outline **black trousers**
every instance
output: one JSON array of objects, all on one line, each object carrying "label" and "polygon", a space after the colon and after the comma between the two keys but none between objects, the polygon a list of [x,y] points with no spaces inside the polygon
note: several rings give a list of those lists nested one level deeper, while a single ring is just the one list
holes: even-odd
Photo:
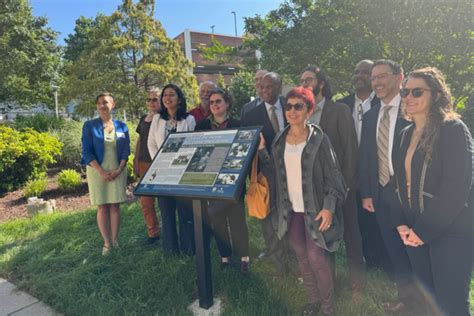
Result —
[{"label": "black trousers", "polygon": [[395,189],[391,181],[387,186],[383,187],[379,185],[379,198],[378,205],[375,205],[375,215],[380,228],[381,235],[393,267],[393,278],[397,286],[399,300],[408,305],[418,304],[419,299],[419,295],[414,285],[413,278],[413,274],[409,258],[405,247],[396,228],[392,225],[390,213],[394,198],[396,198],[395,193]]},{"label": "black trousers", "polygon": [[385,271],[388,275],[393,276],[393,268],[383,241],[378,223],[375,214],[369,212],[362,207],[362,200],[359,192],[357,191],[356,197],[357,209],[357,213],[360,233],[362,240],[362,248],[363,254],[367,268],[379,268]]},{"label": "black trousers", "polygon": [[430,243],[419,247],[406,247],[413,268],[417,283],[423,294],[426,315],[439,315],[466,316],[470,315],[469,308],[469,294],[473,260],[472,248],[473,244],[472,236],[452,235],[446,235],[437,238]]},{"label": "black trousers", "polygon": [[232,252],[239,257],[249,256],[248,230],[245,218],[245,212],[243,200],[239,200],[238,202],[220,201],[209,201],[208,206],[208,213],[212,229],[221,258],[222,257],[231,257]]}]

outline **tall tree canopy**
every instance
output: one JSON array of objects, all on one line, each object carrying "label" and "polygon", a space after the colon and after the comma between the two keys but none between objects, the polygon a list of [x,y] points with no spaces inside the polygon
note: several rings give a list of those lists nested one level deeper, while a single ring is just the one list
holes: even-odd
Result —
[{"label": "tall tree canopy", "polygon": [[472,7],[472,0],[444,1],[434,1],[378,0],[368,1],[346,0],[288,0],[264,17],[257,16],[246,19],[246,31],[253,35],[248,45],[261,50],[263,54],[261,61],[263,68],[270,69],[289,75],[296,79],[302,69],[308,64],[320,65],[328,71],[338,92],[351,90],[350,76],[356,63],[363,59],[389,58],[399,62],[408,71],[416,67],[428,65],[436,66],[446,73],[454,95],[459,100],[473,94],[472,75],[474,69]]},{"label": "tall tree canopy", "polygon": [[30,6],[27,0],[1,0],[0,6],[0,101],[16,101],[22,105],[28,105],[40,102],[53,106],[52,85],[57,83],[60,64],[60,51],[55,42],[57,33],[46,27],[48,20],[44,17],[34,17]]},{"label": "tall tree canopy", "polygon": [[66,56],[69,60],[67,70],[64,99],[80,99],[79,112],[91,115],[95,107],[93,103],[95,95],[101,90],[107,90],[113,93],[118,107],[126,109],[132,113],[137,114],[142,110],[145,103],[145,91],[152,86],[163,86],[170,82],[174,83],[182,87],[185,92],[190,104],[197,100],[197,83],[194,77],[190,74],[189,70],[192,65],[185,57],[178,43],[167,37],[161,23],[153,18],[155,7],[154,0],[141,0],[135,3],[131,0],[124,0],[121,6],[110,16],[99,16],[94,19],[79,18],[76,22],[75,33],[67,38]]}]

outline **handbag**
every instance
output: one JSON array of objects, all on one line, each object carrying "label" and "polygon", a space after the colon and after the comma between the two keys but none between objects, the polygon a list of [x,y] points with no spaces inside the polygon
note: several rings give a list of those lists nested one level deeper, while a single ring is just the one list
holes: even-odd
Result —
[{"label": "handbag", "polygon": [[260,171],[257,175],[258,155],[258,153],[257,153],[252,163],[251,176],[250,183],[245,199],[247,204],[248,212],[249,216],[254,217],[258,219],[264,219],[269,213],[269,199],[270,191],[267,178]]}]

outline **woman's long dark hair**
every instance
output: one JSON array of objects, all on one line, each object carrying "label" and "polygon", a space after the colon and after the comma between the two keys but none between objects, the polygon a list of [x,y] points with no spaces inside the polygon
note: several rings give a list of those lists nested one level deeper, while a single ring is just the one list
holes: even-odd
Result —
[{"label": "woman's long dark hair", "polygon": [[453,109],[450,90],[446,84],[444,75],[441,71],[434,67],[424,67],[426,68],[417,69],[411,72],[408,76],[408,78],[422,78],[431,90],[431,102],[425,126],[418,146],[422,151],[426,153],[428,160],[431,160],[434,145],[439,137],[439,132],[442,125],[445,121],[453,120],[459,118],[459,116]]},{"label": "woman's long dark hair", "polygon": [[165,120],[169,120],[170,116],[167,109],[164,105],[163,101],[163,97],[166,89],[170,88],[174,90],[176,93],[178,97],[178,108],[176,114],[176,120],[179,121],[184,119],[188,116],[186,99],[183,92],[177,85],[173,84],[167,84],[162,90],[160,97],[161,108],[159,112],[160,116]]}]

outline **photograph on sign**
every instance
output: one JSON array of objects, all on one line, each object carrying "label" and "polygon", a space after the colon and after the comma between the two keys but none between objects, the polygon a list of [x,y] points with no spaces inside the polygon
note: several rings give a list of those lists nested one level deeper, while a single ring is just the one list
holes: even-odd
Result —
[{"label": "photograph on sign", "polygon": [[227,199],[234,198],[237,192],[241,190],[242,183],[249,168],[251,159],[255,153],[259,138],[260,127],[211,131],[178,133],[173,133],[169,135],[135,190],[136,195],[182,196],[209,198],[215,197]]}]

